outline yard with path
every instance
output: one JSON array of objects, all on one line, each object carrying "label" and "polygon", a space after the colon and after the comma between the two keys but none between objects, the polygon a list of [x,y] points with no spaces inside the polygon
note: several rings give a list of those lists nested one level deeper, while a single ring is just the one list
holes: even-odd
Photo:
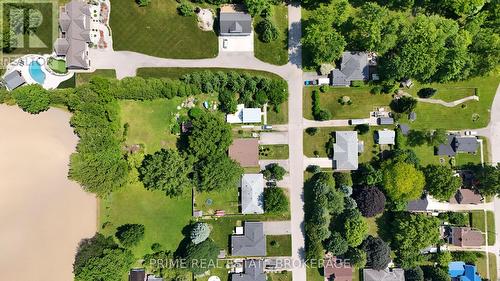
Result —
[{"label": "yard with path", "polygon": [[[287,6],[282,4],[278,5],[273,5],[270,19],[276,26],[279,32],[279,36],[277,40],[267,43],[264,42],[259,39],[259,35],[256,31],[254,38],[254,47],[255,57],[265,62],[277,65],[285,65],[288,61],[288,27]],[[262,19],[262,16],[258,16],[253,19],[254,29]]]},{"label": "yard with path", "polygon": [[184,17],[179,15],[177,11],[177,2],[173,0],[152,1],[147,7],[139,7],[135,1],[111,0],[111,10],[110,23],[113,34],[113,46],[114,50],[133,51],[153,56],[168,58],[212,58],[217,56],[218,50],[218,43],[216,34],[212,31],[203,31],[197,27],[197,20],[195,16],[190,16]]}]

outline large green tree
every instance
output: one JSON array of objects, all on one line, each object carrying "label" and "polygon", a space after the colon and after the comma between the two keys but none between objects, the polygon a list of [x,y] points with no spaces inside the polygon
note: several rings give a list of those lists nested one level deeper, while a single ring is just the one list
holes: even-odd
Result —
[{"label": "large green tree", "polygon": [[269,187],[264,189],[264,203],[265,211],[269,213],[277,213],[286,212],[289,207],[288,197],[282,189],[278,187]]},{"label": "large green tree", "polygon": [[41,112],[49,109],[50,103],[50,93],[38,84],[32,84],[15,89],[12,94],[18,106],[24,111],[28,112],[32,114],[37,114]]},{"label": "large green tree", "polygon": [[462,183],[461,177],[455,176],[452,169],[442,165],[429,165],[423,169],[426,181],[426,185],[425,189],[433,196],[438,200],[447,201],[455,194],[457,190],[461,187]]},{"label": "large green tree", "polygon": [[200,159],[210,156],[219,156],[227,153],[227,151],[232,142],[232,134],[230,125],[227,124],[222,114],[212,113],[206,112],[206,113],[191,121],[193,126],[188,136],[188,153]]},{"label": "large green tree", "polygon": [[188,163],[191,162],[185,157],[179,154],[177,150],[167,149],[163,149],[145,157],[142,164],[139,168],[140,178],[146,188],[152,190],[159,190],[164,191],[166,195],[173,197],[174,196],[178,196],[189,190],[192,185],[188,177],[192,170],[192,166]]},{"label": "large green tree", "polygon": [[207,239],[201,243],[195,244],[189,241],[184,247],[183,249],[179,249],[179,257],[185,260],[187,265],[193,273],[197,275],[205,272],[210,269],[210,266],[216,265],[217,257],[219,253],[219,248],[212,239]]},{"label": "large green tree", "polygon": [[407,201],[419,198],[422,194],[425,184],[425,178],[422,172],[418,170],[411,164],[400,162],[392,163],[385,166],[383,170],[383,185],[386,193],[392,201]]},{"label": "large green tree", "polygon": [[489,196],[496,195],[500,194],[500,165],[494,166],[490,165],[486,165],[483,167],[478,165],[475,169],[476,181],[477,181],[476,186],[479,191],[482,195]]},{"label": "large green tree", "polygon": [[362,243],[361,247],[367,254],[367,265],[371,266],[374,270],[382,270],[386,268],[391,261],[391,250],[388,243],[387,243],[380,238],[369,235]]},{"label": "large green tree", "polygon": [[320,65],[324,63],[331,63],[340,57],[346,45],[346,41],[342,35],[330,26],[320,23],[314,23],[307,26],[305,30],[305,34],[302,40],[305,49],[306,47],[312,55],[313,60],[315,64]]},{"label": "large green tree", "polygon": [[343,222],[342,227],[342,233],[344,233],[346,241],[347,241],[348,245],[352,247],[356,247],[360,245],[363,241],[364,237],[368,230],[368,226],[366,222],[359,211],[355,209],[351,209],[346,211],[343,215],[342,222]]},{"label": "large green tree", "polygon": [[226,155],[221,155],[219,156],[211,156],[202,161],[197,164],[197,168],[198,190],[203,191],[222,190],[232,188],[236,188],[241,177],[244,171],[238,163],[231,159]]},{"label": "large green tree", "polygon": [[125,224],[118,227],[115,235],[122,245],[126,247],[130,247],[138,244],[144,237],[145,233],[145,229],[144,225],[140,224]]}]

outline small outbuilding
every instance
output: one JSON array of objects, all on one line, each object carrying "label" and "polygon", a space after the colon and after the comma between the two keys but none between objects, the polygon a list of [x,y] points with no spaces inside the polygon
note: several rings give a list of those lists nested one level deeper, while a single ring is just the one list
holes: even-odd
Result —
[{"label": "small outbuilding", "polygon": [[391,117],[379,117],[377,121],[378,124],[381,125],[393,125],[394,123],[394,119]]},{"label": "small outbuilding", "polygon": [[246,108],[245,109],[244,104],[239,104],[235,113],[233,114],[227,114],[226,118],[227,122],[232,124],[245,123],[261,123],[262,121],[262,113],[260,108]]},{"label": "small outbuilding", "polygon": [[383,145],[394,145],[395,143],[395,132],[394,130],[390,130],[384,129],[386,130],[378,130],[376,134],[376,140],[378,144]]},{"label": "small outbuilding", "polygon": [[4,76],[3,80],[5,85],[7,89],[11,91],[17,88],[26,83],[26,81],[19,71],[15,70],[17,71],[13,71],[8,74]]}]

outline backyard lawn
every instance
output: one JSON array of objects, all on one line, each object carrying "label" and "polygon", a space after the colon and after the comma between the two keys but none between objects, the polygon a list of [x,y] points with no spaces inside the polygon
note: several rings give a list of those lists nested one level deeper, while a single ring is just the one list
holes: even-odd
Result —
[{"label": "backyard lawn", "polygon": [[209,58],[216,57],[218,52],[218,41],[214,31],[207,32],[200,30],[197,25],[197,20],[195,16],[185,17],[178,15],[177,10],[178,3],[173,0],[152,1],[147,7],[139,7],[135,1],[111,0],[111,14],[110,23],[113,34],[113,44],[114,50],[122,50],[139,52],[149,55],[168,58]]},{"label": "backyard lawn", "polygon": [[284,272],[273,273],[269,273],[267,274],[268,278],[267,280],[270,281],[292,281],[292,273],[288,271],[282,271]]},{"label": "backyard lawn", "polygon": [[[260,40],[257,32],[255,32],[254,39],[254,45],[255,57],[265,62],[277,65],[285,65],[288,61],[288,29],[287,6],[282,4],[283,5],[276,5],[272,6],[272,12],[271,21],[275,24],[279,31],[279,36],[277,40],[267,43]],[[253,20],[255,28],[262,18],[258,16]]]},{"label": "backyard lawn", "polygon": [[292,255],[291,242],[291,235],[268,235],[266,236],[267,244],[267,256],[275,257],[290,256]]},{"label": "backyard lawn", "polygon": [[[361,87],[329,87],[327,92],[324,93],[320,92],[320,107],[324,109],[329,110],[332,114],[332,119],[342,119],[367,118],[370,116],[370,112],[374,110],[374,108],[384,106],[389,110],[388,105],[392,99],[391,95],[385,94],[381,94],[375,95],[370,93],[370,87],[366,86]],[[312,91],[315,89],[319,91],[319,87],[304,87],[303,111],[304,117],[313,121],[312,110]],[[349,96],[353,104],[350,105],[342,105],[337,101],[344,96]]]},{"label": "backyard lawn", "polygon": [[161,99],[149,101],[132,101],[124,100],[120,101],[122,122],[129,125],[127,136],[127,145],[140,144],[145,144],[145,148],[146,153],[152,153],[162,148],[175,147],[177,136],[171,134],[171,126],[175,119],[176,108],[181,102],[182,98],[176,98],[172,99]]},{"label": "backyard lawn", "polygon": [[262,159],[288,159],[289,155],[289,150],[288,145],[263,145],[259,146],[259,158]]},{"label": "backyard lawn", "polygon": [[224,210],[228,214],[239,214],[239,202],[238,189],[235,185],[235,187],[229,187],[224,190],[220,190],[208,192],[195,192],[195,207],[198,209],[203,211],[203,215],[213,215],[218,210]]},{"label": "backyard lawn", "polygon": [[91,73],[77,73],[75,74],[76,78],[76,85],[82,85],[88,83],[92,77],[97,76],[99,76],[109,78],[116,78],[116,71],[113,69],[98,69]]},{"label": "backyard lawn", "polygon": [[282,103],[278,112],[269,107],[268,106],[267,115],[267,124],[273,125],[274,124],[287,124],[288,122],[288,101]]},{"label": "backyard lawn", "polygon": [[[485,215],[483,211],[472,211],[471,214],[470,218],[471,222],[471,226],[480,230],[484,233],[486,229],[485,224],[484,214]],[[488,245],[494,245],[495,243],[495,226],[494,213],[490,211],[486,211],[486,218],[488,226]]]},{"label": "backyard lawn", "polygon": [[423,84],[415,80],[413,87],[403,90],[415,97],[418,97],[417,93],[420,89],[425,88],[432,88],[437,90],[436,94],[431,99],[439,99],[448,102],[450,102],[461,99],[466,97],[475,95],[476,88],[466,82],[461,82],[453,83],[452,85],[448,84],[433,83],[427,84]]},{"label": "backyard lawn", "polygon": [[135,257],[139,259],[147,253],[151,252],[150,248],[153,243],[159,243],[167,250],[175,250],[183,238],[182,229],[189,224],[191,217],[191,196],[187,196],[179,198],[170,198],[160,191],[148,191],[140,184],[125,186],[122,190],[112,193],[108,198],[100,200],[100,224],[101,232],[107,235],[114,235],[117,227],[127,223],[139,223],[145,225],[145,238],[136,246],[132,248]]}]

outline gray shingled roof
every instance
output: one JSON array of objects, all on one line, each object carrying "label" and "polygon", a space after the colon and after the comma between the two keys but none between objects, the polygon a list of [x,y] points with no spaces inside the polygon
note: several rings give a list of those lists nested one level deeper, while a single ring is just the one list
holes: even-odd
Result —
[{"label": "gray shingled roof", "polygon": [[358,167],[358,137],[356,131],[336,131],[335,143],[333,145],[333,152],[334,168],[338,170],[356,170]]},{"label": "gray shingled roof", "polygon": [[19,71],[12,71],[3,78],[5,85],[6,86],[8,90],[13,90],[18,87],[22,85],[26,82],[24,78]]},{"label": "gray shingled roof", "polygon": [[241,212],[244,214],[264,214],[264,201],[263,197],[264,189],[264,179],[262,174],[244,174],[241,179]]},{"label": "gray shingled roof", "polygon": [[364,52],[344,52],[342,55],[342,60],[341,64],[340,69],[334,69],[331,74],[332,74],[332,86],[349,86],[352,81],[356,81],[369,80],[369,73],[368,54]]},{"label": "gray shingled roof", "polygon": [[231,236],[231,255],[236,256],[266,256],[266,238],[264,234],[262,222],[244,222],[244,235],[235,235]]},{"label": "gray shingled roof", "polygon": [[476,137],[472,136],[456,136],[454,141],[455,143],[455,147],[457,152],[461,152],[474,153],[476,152],[479,146],[479,143]]},{"label": "gray shingled roof", "polygon": [[390,125],[394,124],[394,119],[390,117],[382,117],[378,118],[378,124],[381,125]]},{"label": "gray shingled roof", "polygon": [[241,12],[220,12],[220,35],[226,36],[243,35],[249,35],[252,30],[252,20],[251,16],[247,13]]},{"label": "gray shingled roof", "polygon": [[373,269],[363,269],[363,280],[366,281],[404,281],[404,270],[399,268],[396,268],[392,269],[387,269],[378,271]]},{"label": "gray shingled roof", "polygon": [[454,156],[456,155],[456,151],[454,150],[453,143],[455,135],[448,135],[447,137],[447,141],[444,143],[439,145],[437,151],[437,155],[448,156]]},{"label": "gray shingled roof", "polygon": [[395,131],[393,130],[378,130],[377,133],[377,143],[380,144],[387,144],[391,145],[395,144]]},{"label": "gray shingled roof", "polygon": [[264,268],[263,261],[257,260],[245,260],[244,265],[244,272],[242,273],[235,273],[231,275],[231,280],[234,281],[266,281],[266,273],[264,272]]},{"label": "gray shingled roof", "polygon": [[428,207],[429,203],[427,197],[426,197],[422,199],[415,200],[408,202],[407,207],[407,211],[412,212],[423,212],[428,211]]},{"label": "gray shingled roof", "polygon": [[402,134],[406,136],[407,136],[410,130],[410,129],[409,125],[405,124],[399,124],[399,128],[400,128]]},{"label": "gray shingled roof", "polygon": [[79,0],[73,0],[64,6],[59,15],[59,27],[62,33],[62,38],[59,38],[54,45],[54,50],[58,56],[66,56],[67,64],[67,68],[88,69],[90,65],[88,56],[88,42],[90,42],[90,27],[91,17],[90,6],[85,1]]}]

